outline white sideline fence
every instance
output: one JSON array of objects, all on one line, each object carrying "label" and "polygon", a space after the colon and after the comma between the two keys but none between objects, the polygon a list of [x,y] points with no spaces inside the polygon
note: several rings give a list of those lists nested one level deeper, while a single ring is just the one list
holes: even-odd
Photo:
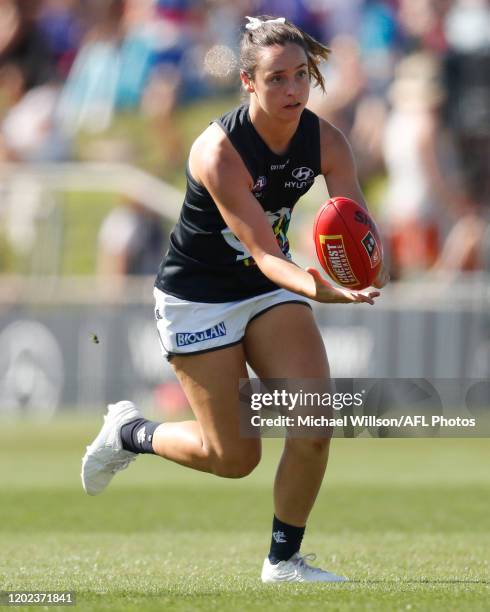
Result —
[{"label": "white sideline fence", "polygon": [[19,184],[25,181],[38,183],[44,189],[55,193],[68,191],[85,192],[112,192],[136,199],[149,209],[170,219],[177,219],[184,194],[167,183],[129,164],[93,162],[67,162],[65,163],[13,164],[0,164],[0,184],[6,186]]}]

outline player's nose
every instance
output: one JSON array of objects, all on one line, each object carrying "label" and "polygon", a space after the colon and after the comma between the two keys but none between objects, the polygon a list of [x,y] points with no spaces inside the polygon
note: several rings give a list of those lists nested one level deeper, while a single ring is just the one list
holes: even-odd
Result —
[{"label": "player's nose", "polygon": [[286,95],[291,98],[295,98],[298,92],[298,86],[294,79],[288,79],[286,83]]}]

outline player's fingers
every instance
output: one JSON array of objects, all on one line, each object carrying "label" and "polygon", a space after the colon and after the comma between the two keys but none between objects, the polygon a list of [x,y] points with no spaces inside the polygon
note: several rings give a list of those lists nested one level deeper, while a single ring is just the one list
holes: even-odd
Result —
[{"label": "player's fingers", "polygon": [[320,273],[317,269],[311,267],[307,267],[306,270],[314,279],[316,283],[320,283],[324,282],[324,280]]},{"label": "player's fingers", "polygon": [[363,294],[358,294],[356,302],[359,303],[367,303],[371,305],[374,305],[374,300],[368,296]]},{"label": "player's fingers", "polygon": [[366,293],[358,292],[351,292],[356,303],[368,303],[372,305],[374,305],[374,299],[378,294],[379,296],[379,292],[370,292]]},{"label": "player's fingers", "polygon": [[365,296],[359,292],[345,289],[335,288],[337,296],[341,298],[334,300],[340,303],[359,303],[367,301]]}]

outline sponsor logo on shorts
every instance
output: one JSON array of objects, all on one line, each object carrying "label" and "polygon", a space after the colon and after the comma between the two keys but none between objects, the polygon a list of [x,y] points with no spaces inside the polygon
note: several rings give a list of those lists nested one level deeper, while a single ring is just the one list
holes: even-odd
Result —
[{"label": "sponsor logo on shorts", "polygon": [[342,235],[320,235],[319,240],[324,260],[331,276],[340,284],[344,286],[354,286],[360,284],[354,273],[351,266],[346,253]]},{"label": "sponsor logo on shorts", "polygon": [[292,177],[297,180],[290,181],[286,181],[284,185],[287,188],[294,188],[301,189],[312,184],[314,181],[314,172],[311,168],[307,167],[297,167],[292,172]]},{"label": "sponsor logo on shorts", "polygon": [[176,333],[176,338],[177,346],[180,347],[186,346],[224,336],[226,335],[226,327],[224,322],[220,322],[214,326],[205,330],[194,332],[180,332]]},{"label": "sponsor logo on shorts", "polygon": [[381,258],[379,249],[376,240],[371,232],[369,232],[362,238],[362,243],[368,255],[370,260],[371,268],[376,267],[379,263]]}]

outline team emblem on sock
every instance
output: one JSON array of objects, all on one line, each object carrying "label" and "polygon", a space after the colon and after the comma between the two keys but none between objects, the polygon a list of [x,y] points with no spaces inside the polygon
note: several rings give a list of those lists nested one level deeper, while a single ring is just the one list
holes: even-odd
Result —
[{"label": "team emblem on sock", "polygon": [[287,540],[283,531],[276,531],[272,533],[274,540],[277,543],[285,543],[288,541]]}]

